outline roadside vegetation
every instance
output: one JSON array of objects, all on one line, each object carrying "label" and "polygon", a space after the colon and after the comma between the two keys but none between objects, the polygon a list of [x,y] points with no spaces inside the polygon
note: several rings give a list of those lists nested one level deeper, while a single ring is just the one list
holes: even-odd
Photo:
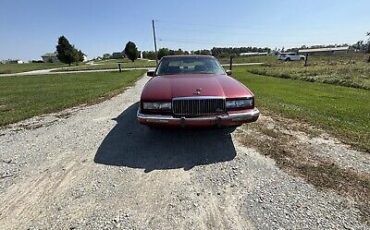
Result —
[{"label": "roadside vegetation", "polygon": [[258,75],[250,73],[249,67],[236,67],[233,72],[235,77],[250,88],[256,95],[256,105],[262,109],[262,113],[270,111],[286,117],[304,121],[316,126],[324,129],[346,143],[350,144],[370,153],[370,105],[369,101],[370,95],[370,91],[368,90],[325,84],[316,82],[316,83]]},{"label": "roadside vegetation", "polygon": [[293,62],[284,62],[276,60],[271,60],[266,56],[264,62],[261,56],[261,61],[265,64],[261,66],[253,66],[249,67],[248,71],[256,74],[281,78],[285,78],[296,79],[313,82],[318,82],[339,85],[351,87],[355,88],[370,89],[370,65],[367,61],[367,54],[359,54],[351,54],[335,55],[330,55],[310,56],[308,60],[308,66],[303,66],[303,61]]},{"label": "roadside vegetation", "polygon": [[145,71],[130,71],[102,73],[83,73],[63,75],[56,75],[4,77],[0,77],[0,126],[6,125],[12,123],[41,114],[58,111],[63,109],[81,104],[88,104],[98,102],[122,92],[125,87],[132,85]]}]

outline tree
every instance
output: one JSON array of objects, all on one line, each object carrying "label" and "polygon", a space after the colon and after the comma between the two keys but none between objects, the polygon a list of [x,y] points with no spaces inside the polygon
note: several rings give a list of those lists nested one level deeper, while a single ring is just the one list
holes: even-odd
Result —
[{"label": "tree", "polygon": [[71,65],[72,61],[73,63],[75,59],[75,49],[69,42],[66,37],[62,36],[58,38],[58,45],[56,46],[57,54],[57,58],[62,62]]},{"label": "tree", "polygon": [[128,59],[130,59],[133,63],[138,57],[138,50],[135,43],[130,41],[126,44],[124,51],[124,52]]},{"label": "tree", "polygon": [[76,67],[78,65],[79,57],[79,51],[73,47],[73,53],[72,51],[73,55],[72,53],[73,59],[74,63],[75,61]]},{"label": "tree", "polygon": [[184,53],[185,52],[181,49],[177,49],[179,50],[175,51],[175,55],[183,55]]},{"label": "tree", "polygon": [[210,50],[202,49],[204,50],[200,50],[194,51],[194,54],[201,55],[211,55],[211,51]]},{"label": "tree", "polygon": [[71,63],[76,62],[76,65],[84,60],[84,55],[85,55],[82,51],[77,49],[72,45],[69,42],[66,37],[62,36],[58,38],[58,45],[56,46],[57,52],[57,58],[62,62],[71,65]]},{"label": "tree", "polygon": [[78,50],[78,60],[79,62],[83,62],[84,60],[84,58],[85,54],[80,50]]},{"label": "tree", "polygon": [[142,54],[143,54],[143,58],[150,59],[150,60],[154,60],[156,59],[156,55],[154,51],[143,51]]},{"label": "tree", "polygon": [[160,60],[163,56],[167,56],[170,55],[170,50],[167,48],[162,48],[158,50],[158,59]]},{"label": "tree", "polygon": [[103,53],[102,59],[110,59],[111,58],[111,54],[107,53],[105,53],[104,55]]}]

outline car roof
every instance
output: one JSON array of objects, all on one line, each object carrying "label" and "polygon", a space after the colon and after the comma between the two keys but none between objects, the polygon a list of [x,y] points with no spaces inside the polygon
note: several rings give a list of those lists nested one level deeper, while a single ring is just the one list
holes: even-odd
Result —
[{"label": "car roof", "polygon": [[280,53],[280,55],[295,55],[298,53],[294,52],[283,52],[285,53]]},{"label": "car roof", "polygon": [[166,55],[168,56],[164,56],[161,58],[167,58],[165,59],[170,58],[215,58],[214,56],[208,55]]}]

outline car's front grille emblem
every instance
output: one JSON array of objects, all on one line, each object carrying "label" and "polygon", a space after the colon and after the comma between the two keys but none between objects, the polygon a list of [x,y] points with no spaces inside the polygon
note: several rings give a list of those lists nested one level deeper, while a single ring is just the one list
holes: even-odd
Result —
[{"label": "car's front grille emblem", "polygon": [[202,88],[197,88],[195,92],[194,91],[194,95],[201,95],[201,92]]}]

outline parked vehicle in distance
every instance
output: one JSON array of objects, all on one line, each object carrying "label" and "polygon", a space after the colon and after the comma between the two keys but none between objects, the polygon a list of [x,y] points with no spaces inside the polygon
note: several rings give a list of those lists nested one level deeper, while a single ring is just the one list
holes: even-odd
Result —
[{"label": "parked vehicle in distance", "polygon": [[278,60],[289,61],[296,61],[305,60],[305,56],[304,55],[300,55],[294,52],[289,52],[287,53],[280,53],[278,56]]},{"label": "parked vehicle in distance", "polygon": [[148,76],[153,77],[146,84],[141,95],[140,105],[137,114],[138,121],[142,124],[150,126],[195,127],[206,127],[217,126],[222,127],[235,126],[239,126],[245,123],[253,122],[257,120],[259,116],[259,111],[255,106],[254,94],[248,88],[238,81],[231,77],[231,71],[225,71],[218,61],[213,56],[199,55],[180,55],[178,56],[166,56],[162,58],[156,70],[147,72]]}]

